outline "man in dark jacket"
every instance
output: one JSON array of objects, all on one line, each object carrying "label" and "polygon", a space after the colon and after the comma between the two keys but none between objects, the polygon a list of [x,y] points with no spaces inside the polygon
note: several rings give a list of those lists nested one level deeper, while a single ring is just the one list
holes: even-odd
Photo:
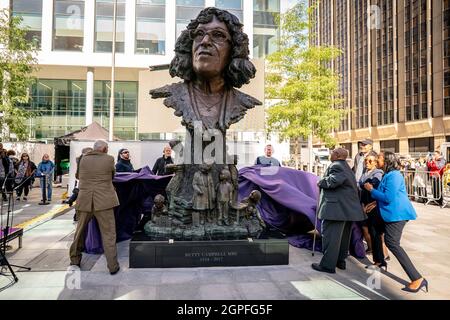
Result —
[{"label": "man in dark jacket", "polygon": [[322,220],[322,241],[323,257],[320,264],[313,263],[312,268],[318,271],[331,273],[335,273],[335,267],[345,270],[346,266],[345,260],[347,256],[350,242],[351,230],[352,221],[361,221],[366,219],[359,199],[357,186],[354,174],[346,162],[348,151],[342,148],[334,149],[331,155],[331,159],[332,163],[326,171],[324,176],[318,183],[320,190],[320,196],[318,212],[318,218]]},{"label": "man in dark jacket", "polygon": [[152,170],[155,175],[163,176],[169,174],[166,170],[166,166],[169,164],[173,164],[174,163],[172,158],[171,155],[172,150],[170,146],[168,144],[166,147],[165,145],[163,152],[163,156],[157,159],[156,163],[154,165]]},{"label": "man in dark jacket", "polygon": [[129,150],[125,148],[121,148],[118,153],[117,162],[115,166],[116,172],[133,172],[134,170],[133,166],[131,163]]}]

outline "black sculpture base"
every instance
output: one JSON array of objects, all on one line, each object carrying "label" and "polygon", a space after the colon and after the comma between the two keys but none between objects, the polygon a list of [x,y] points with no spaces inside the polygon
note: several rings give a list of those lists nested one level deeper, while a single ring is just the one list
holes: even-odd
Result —
[{"label": "black sculpture base", "polygon": [[134,236],[130,243],[129,264],[130,268],[174,268],[197,267],[241,266],[282,265],[287,265],[289,262],[289,245],[287,239],[256,239],[234,240],[187,241],[152,241],[142,233]]}]

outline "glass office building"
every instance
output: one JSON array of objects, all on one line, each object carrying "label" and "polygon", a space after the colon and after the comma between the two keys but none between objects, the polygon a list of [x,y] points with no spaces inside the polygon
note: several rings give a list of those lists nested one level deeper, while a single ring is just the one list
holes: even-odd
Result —
[{"label": "glass office building", "polygon": [[[23,17],[22,25],[28,28],[26,39],[37,42],[39,70],[36,75],[36,80],[30,89],[30,101],[20,107],[35,112],[35,116],[28,121],[31,140],[51,140],[55,137],[77,130],[95,120],[107,129],[109,123],[110,87],[112,55],[114,0],[0,0],[0,8],[10,8],[13,15]],[[139,124],[140,108],[144,108],[148,100],[149,79],[143,80],[150,67],[166,68],[173,58],[176,39],[189,22],[205,7],[215,6],[230,11],[240,19],[251,42],[250,49],[252,58],[260,58],[276,50],[278,33],[273,16],[280,11],[280,0],[175,0],[117,0],[116,45],[115,63],[116,67],[114,135],[123,139],[137,139],[158,134],[142,134]],[[150,76],[150,81],[158,81]]]},{"label": "glass office building", "polygon": [[345,117],[335,135],[342,145],[352,145],[355,154],[358,141],[371,136],[381,149],[417,156],[432,151],[450,138],[450,0],[384,0],[362,1],[332,0],[310,0],[310,5],[314,5],[318,28],[312,30],[316,35],[316,44],[337,46],[343,50],[342,56],[337,59],[334,66],[341,76],[341,92],[345,99],[343,107],[349,109],[349,116]]}]

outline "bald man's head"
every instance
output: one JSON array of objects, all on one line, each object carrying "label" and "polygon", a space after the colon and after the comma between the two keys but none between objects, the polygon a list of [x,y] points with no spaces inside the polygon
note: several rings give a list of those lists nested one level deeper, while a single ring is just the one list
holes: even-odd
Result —
[{"label": "bald man's head", "polygon": [[348,152],[346,149],[342,148],[337,148],[332,151],[330,159],[331,161],[342,160],[346,160],[348,156]]}]

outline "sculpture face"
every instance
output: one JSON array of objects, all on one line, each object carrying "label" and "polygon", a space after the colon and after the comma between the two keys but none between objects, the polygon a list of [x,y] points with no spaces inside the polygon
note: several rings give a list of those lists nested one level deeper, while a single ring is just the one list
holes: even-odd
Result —
[{"label": "sculpture face", "polygon": [[191,33],[191,38],[193,39],[192,50],[192,54],[193,68],[195,73],[202,78],[207,79],[211,79],[222,74],[230,60],[231,46],[231,37],[225,23],[220,21],[214,16],[213,20],[206,24],[199,24],[196,30]]}]

